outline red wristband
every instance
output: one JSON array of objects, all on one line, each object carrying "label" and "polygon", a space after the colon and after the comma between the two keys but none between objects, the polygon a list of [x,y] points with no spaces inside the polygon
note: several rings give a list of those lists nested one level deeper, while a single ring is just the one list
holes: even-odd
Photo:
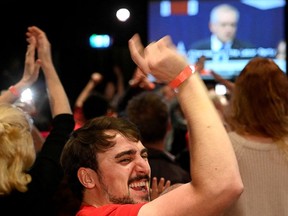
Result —
[{"label": "red wristband", "polygon": [[189,65],[185,67],[168,85],[172,88],[175,89],[179,87],[179,85],[180,85],[195,72],[195,66],[189,66]]},{"label": "red wristband", "polygon": [[15,86],[14,87],[13,85],[9,87],[9,90],[14,96],[19,97],[21,96],[21,93],[17,90]]}]

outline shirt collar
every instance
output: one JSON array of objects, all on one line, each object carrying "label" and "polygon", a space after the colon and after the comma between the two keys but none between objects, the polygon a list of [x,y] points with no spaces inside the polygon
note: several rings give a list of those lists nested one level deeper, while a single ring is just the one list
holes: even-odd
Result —
[{"label": "shirt collar", "polygon": [[[211,35],[211,50],[214,51],[218,51],[222,49],[223,45],[223,44],[215,35]],[[232,43],[231,41],[224,44],[225,48],[226,49],[230,49],[232,47]]]}]

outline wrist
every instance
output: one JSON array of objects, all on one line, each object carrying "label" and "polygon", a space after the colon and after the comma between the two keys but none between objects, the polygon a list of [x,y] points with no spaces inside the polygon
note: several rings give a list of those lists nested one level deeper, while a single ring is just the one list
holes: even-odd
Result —
[{"label": "wrist", "polygon": [[21,95],[21,91],[13,85],[11,85],[8,89],[10,93],[14,95],[16,97],[20,97]]},{"label": "wrist", "polygon": [[191,66],[187,65],[172,81],[170,81],[168,85],[177,92],[177,88],[191,76],[195,71],[195,66]]}]

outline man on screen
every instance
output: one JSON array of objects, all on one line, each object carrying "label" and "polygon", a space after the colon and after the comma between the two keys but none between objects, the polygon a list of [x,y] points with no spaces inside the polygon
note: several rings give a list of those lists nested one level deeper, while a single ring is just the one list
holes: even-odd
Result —
[{"label": "man on screen", "polygon": [[[250,42],[241,41],[236,38],[237,26],[239,19],[239,11],[234,7],[230,5],[226,4],[222,4],[217,6],[212,9],[210,14],[209,29],[211,33],[210,37],[196,42],[191,45],[190,49],[195,50],[210,50],[214,59],[215,54],[219,53],[226,54],[226,59],[229,59],[229,55],[231,58],[231,54],[235,58],[237,58],[237,53],[230,53],[231,48],[232,49],[236,50],[248,48],[255,48]],[[224,54],[220,56],[225,57]],[[206,56],[208,58],[212,56]]]}]

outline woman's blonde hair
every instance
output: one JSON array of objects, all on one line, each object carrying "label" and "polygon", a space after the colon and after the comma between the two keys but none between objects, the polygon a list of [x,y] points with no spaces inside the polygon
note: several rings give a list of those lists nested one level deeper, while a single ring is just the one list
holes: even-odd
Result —
[{"label": "woman's blonde hair", "polygon": [[26,113],[25,113],[20,109],[10,104],[0,104],[0,195],[8,194],[15,189],[21,192],[27,191],[27,185],[32,179],[30,175],[25,173],[30,169],[34,162],[36,157],[36,154],[31,133],[31,123]]}]

